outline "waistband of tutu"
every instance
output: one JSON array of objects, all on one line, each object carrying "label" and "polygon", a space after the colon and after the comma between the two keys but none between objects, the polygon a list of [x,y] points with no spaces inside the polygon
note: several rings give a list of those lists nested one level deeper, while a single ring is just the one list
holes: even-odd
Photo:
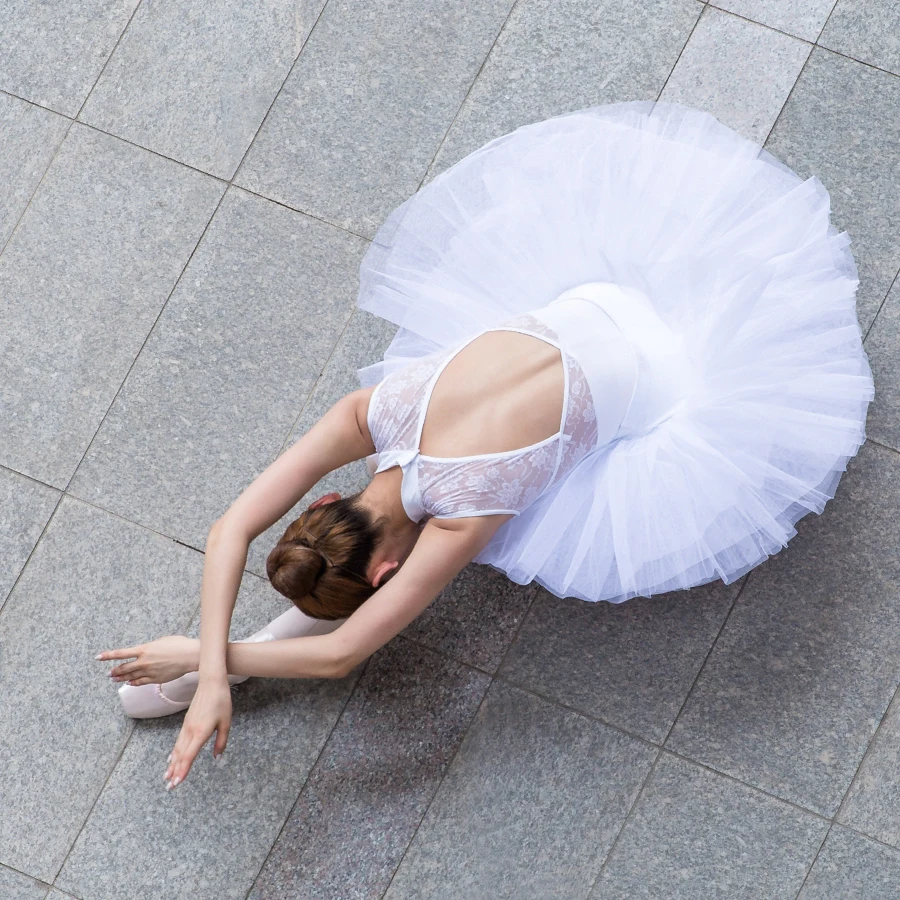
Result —
[{"label": "waistband of tutu", "polygon": [[647,433],[672,416],[684,403],[691,381],[691,368],[682,337],[667,325],[654,309],[648,297],[635,288],[610,282],[591,282],[576,286],[560,295],[550,306],[572,300],[586,300],[598,307],[614,324],[632,352],[637,368],[633,394],[614,437],[632,437]]}]

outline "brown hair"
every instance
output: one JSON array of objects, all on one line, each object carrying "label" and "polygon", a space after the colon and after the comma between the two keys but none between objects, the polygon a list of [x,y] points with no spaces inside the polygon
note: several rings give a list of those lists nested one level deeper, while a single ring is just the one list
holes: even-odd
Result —
[{"label": "brown hair", "polygon": [[368,511],[357,504],[359,493],[305,511],[292,523],[267,557],[266,570],[273,587],[291,600],[305,614],[314,618],[331,620],[348,617],[377,590],[366,577],[366,571],[387,519],[373,520]]}]

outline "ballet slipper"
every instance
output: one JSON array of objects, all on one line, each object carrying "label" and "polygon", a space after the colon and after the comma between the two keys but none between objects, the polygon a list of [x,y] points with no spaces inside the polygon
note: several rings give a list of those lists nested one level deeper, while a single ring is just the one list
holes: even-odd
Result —
[{"label": "ballet slipper", "polygon": [[[188,709],[199,684],[199,673],[194,670],[163,684],[152,683],[138,686],[123,684],[118,688],[119,699],[127,716],[134,718],[155,718],[173,714]],[[337,628],[346,619],[334,620],[321,620],[308,617],[293,607],[274,620],[264,629],[252,636],[236,643],[260,642],[329,633]],[[228,675],[228,682],[232,686],[246,681],[250,676],[242,675]]]}]

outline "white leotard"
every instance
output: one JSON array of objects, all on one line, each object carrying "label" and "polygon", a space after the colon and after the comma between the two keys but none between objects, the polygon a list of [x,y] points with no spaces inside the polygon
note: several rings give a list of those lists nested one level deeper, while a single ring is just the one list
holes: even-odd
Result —
[{"label": "white leotard", "polygon": [[[555,302],[482,331],[458,344],[415,360],[380,381],[370,399],[367,420],[376,451],[366,460],[371,475],[399,465],[402,470],[401,500],[409,518],[417,522],[427,517],[451,518],[495,514],[518,515],[554,484],[563,479],[586,454],[624,435],[636,390],[641,359],[610,315],[595,300],[561,297]],[[419,449],[428,402],[443,368],[467,345],[482,333],[499,330],[518,331],[538,338],[560,349],[565,379],[564,398],[559,431],[542,441],[514,450],[452,458],[424,455]]]}]

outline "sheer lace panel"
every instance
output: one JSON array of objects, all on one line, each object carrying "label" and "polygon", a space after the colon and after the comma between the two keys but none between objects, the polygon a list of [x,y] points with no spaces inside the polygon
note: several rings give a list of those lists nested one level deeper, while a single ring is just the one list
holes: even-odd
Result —
[{"label": "sheer lace panel", "polygon": [[[588,384],[579,364],[561,348],[565,365],[567,400],[562,432],[523,449],[449,459],[418,454],[417,434],[420,411],[431,379],[445,360],[461,348],[458,344],[418,359],[384,379],[373,394],[368,416],[369,426],[376,449],[369,461],[371,474],[398,463],[387,450],[417,451],[401,465],[416,466],[421,504],[427,516],[454,517],[503,513],[516,515],[533,503],[544,491],[561,478],[597,443],[596,417]],[[496,328],[522,331],[559,345],[558,335],[551,329],[527,313],[505,322]]]}]

